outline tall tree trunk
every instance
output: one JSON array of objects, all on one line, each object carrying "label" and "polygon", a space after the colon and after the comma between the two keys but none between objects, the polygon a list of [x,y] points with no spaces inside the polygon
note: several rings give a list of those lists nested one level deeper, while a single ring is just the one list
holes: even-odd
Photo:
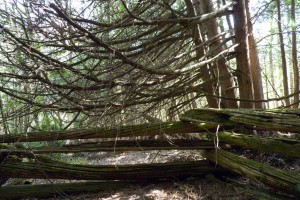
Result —
[{"label": "tall tree trunk", "polygon": [[[271,98],[277,97],[278,95],[276,94],[278,94],[275,89],[277,88],[275,80],[275,71],[273,59],[273,44],[272,46],[274,39],[274,29],[273,25],[274,21],[274,12],[271,12],[270,21],[270,43],[268,52],[269,56],[269,72],[271,76],[270,79],[271,84],[272,88]],[[275,107],[278,107],[278,103],[279,102],[275,101],[274,102]],[[268,82],[268,77],[265,78],[267,78],[266,82]],[[267,92],[267,96],[269,93],[270,92]],[[267,90],[268,90],[268,85],[267,88],[266,86]],[[270,106],[270,101],[269,104]],[[267,98],[269,98],[268,96]]]},{"label": "tall tree trunk", "polygon": [[[215,64],[216,64],[219,71],[218,73],[220,77],[227,77],[222,80],[218,81],[220,82],[219,84],[221,88],[221,97],[225,97],[229,99],[222,99],[221,102],[224,108],[237,108],[238,106],[236,99],[235,87],[235,83],[232,75],[227,65],[226,66],[226,61],[224,58],[220,58]],[[208,39],[212,38],[217,35],[218,35],[218,28],[217,24],[216,19],[212,19],[208,21],[203,23],[202,27],[204,27],[207,32],[207,37]],[[211,0],[203,0],[199,6],[201,6],[202,10],[201,16],[203,14],[213,12],[213,4]],[[212,49],[216,49],[215,54],[217,54],[223,51],[224,50],[224,46],[220,46],[220,40],[216,40],[210,47]]]},{"label": "tall tree trunk", "polygon": [[291,10],[292,28],[292,58],[294,77],[294,94],[295,92],[293,106],[294,108],[298,108],[299,106],[299,72],[297,56],[297,46],[296,41],[297,43],[296,36],[296,31],[295,20],[296,16],[295,11],[295,0],[292,0],[291,3]]},{"label": "tall tree trunk", "polygon": [[[264,99],[264,95],[262,83],[261,71],[258,54],[256,46],[256,43],[253,34],[253,26],[251,21],[251,17],[249,9],[249,0],[245,0],[246,10],[247,19],[248,33],[249,53],[250,63],[250,67],[252,78],[253,84],[254,100],[259,101],[263,100]],[[255,108],[259,108],[264,109],[265,107],[265,103],[261,102],[256,102],[255,104]]]},{"label": "tall tree trunk", "polygon": [[[208,66],[202,66],[201,68],[201,72],[203,75],[204,86],[203,87],[205,93],[207,94],[206,97],[208,104],[208,106],[212,108],[216,108],[218,107],[218,103],[216,98],[212,96],[214,93],[215,89],[212,83],[211,82],[207,82],[211,79],[211,73]],[[198,25],[193,28],[194,36],[194,42],[196,46],[200,45],[202,42],[202,38],[199,25]],[[185,0],[189,17],[193,17],[196,16],[196,15],[193,4],[191,1],[192,0]],[[200,58],[204,56],[205,54],[205,52],[203,48],[197,48],[196,53],[198,58]]]},{"label": "tall tree trunk", "polygon": [[252,85],[251,72],[249,62],[248,48],[247,35],[247,28],[248,28],[246,24],[247,22],[245,4],[245,0],[241,0],[235,7],[234,5],[234,18],[235,28],[236,42],[240,44],[236,48],[237,57],[236,55],[237,71],[237,78],[239,86],[239,90],[240,98],[243,100],[248,100],[246,101],[241,101],[240,103],[240,107],[243,108],[253,108],[253,102],[251,102],[253,99],[253,89]]},{"label": "tall tree trunk", "polygon": [[[281,57],[282,61],[283,79],[284,91],[284,95],[287,97],[289,94],[288,75],[287,77],[287,65],[285,52],[284,43],[283,35],[282,30],[281,21],[281,11],[280,0],[276,0],[277,4],[278,21],[279,39],[280,39]],[[290,102],[288,98],[285,99],[286,106],[290,106]]]}]

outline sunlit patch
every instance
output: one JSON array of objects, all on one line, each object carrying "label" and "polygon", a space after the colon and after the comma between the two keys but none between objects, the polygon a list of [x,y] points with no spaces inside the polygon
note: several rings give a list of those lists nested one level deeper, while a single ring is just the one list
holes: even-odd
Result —
[{"label": "sunlit patch", "polygon": [[152,190],[147,194],[144,196],[156,199],[167,199],[168,195],[168,193],[163,190],[159,190],[156,189]]}]

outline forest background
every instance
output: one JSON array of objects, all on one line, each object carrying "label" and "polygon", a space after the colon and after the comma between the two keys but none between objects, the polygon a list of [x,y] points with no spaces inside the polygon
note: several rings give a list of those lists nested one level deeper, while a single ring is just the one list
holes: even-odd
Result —
[{"label": "forest background", "polygon": [[110,1],[79,1],[69,0],[59,1],[31,0],[4,0],[0,7],[0,101],[2,134],[10,134],[49,130],[66,130],[72,128],[85,128],[99,126],[117,126],[142,123],[178,120],[179,114],[189,109],[206,107],[215,108],[299,108],[299,52],[297,46],[299,42],[299,21],[296,20],[299,15],[299,1],[292,0],[280,1],[273,0],[263,1],[240,1],[239,5],[233,1],[215,0],[129,1],[120,0]]}]

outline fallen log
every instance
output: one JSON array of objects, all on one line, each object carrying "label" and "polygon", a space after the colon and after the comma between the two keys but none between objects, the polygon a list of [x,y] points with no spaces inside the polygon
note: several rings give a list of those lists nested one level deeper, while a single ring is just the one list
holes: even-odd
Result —
[{"label": "fallen log", "polygon": [[[284,156],[291,158],[300,158],[300,140],[294,140],[271,138],[265,138],[253,135],[247,135],[228,132],[225,131],[221,131],[217,133],[219,141],[232,145],[236,145],[253,150],[264,151],[273,153],[277,153]],[[261,110],[256,111],[248,110],[243,111],[231,109],[224,109],[220,110],[214,109],[199,109],[195,110],[191,110],[185,113],[180,119],[191,122],[199,126],[200,130],[204,123],[212,124],[220,124],[223,126],[233,126],[232,122],[233,123],[231,115],[236,117],[243,113],[266,117],[274,118],[278,118],[273,114],[279,112],[278,110],[275,110],[274,113],[265,112]],[[297,110],[287,110],[290,112],[287,114],[281,114],[279,118],[289,119],[290,117],[294,117],[295,113],[298,114]],[[205,135],[211,138],[215,136],[215,134],[207,134]],[[300,121],[300,119],[296,120]],[[238,113],[238,115],[235,114]]]},{"label": "fallen log", "polygon": [[225,181],[218,179],[219,178],[214,176],[210,174],[206,176],[206,179],[212,183],[222,185],[227,187],[225,188],[235,188],[240,191],[242,190],[249,194],[253,195],[253,198],[257,199],[272,200],[293,200],[294,198],[290,195],[283,194],[279,192],[269,191],[265,189],[260,187],[255,187],[248,184],[250,183],[242,183],[237,181],[233,179],[226,178]]},{"label": "fallen log", "polygon": [[196,176],[212,173],[224,172],[224,170],[220,168],[216,168],[207,161],[205,160],[185,162],[160,163],[150,164],[122,165],[87,165],[71,164],[54,160],[44,156],[34,155],[35,161],[22,162],[14,156],[8,156],[0,166],[0,170],[1,178],[28,178],[51,179],[88,180],[140,180],[161,179],[165,179],[177,177]]},{"label": "fallen log", "polygon": [[300,109],[274,109],[266,110],[244,109],[195,109],[188,111],[181,116],[181,120],[196,123],[201,125],[201,124],[209,123],[218,124],[226,127],[236,125],[243,125],[247,127],[258,129],[291,132],[300,133]]},{"label": "fallen log", "polygon": [[247,177],[275,188],[287,191],[297,196],[300,196],[300,175],[296,173],[289,172],[270,166],[266,164],[240,157],[232,153],[227,152],[221,149],[206,151],[206,155],[207,159],[231,171]]},{"label": "fallen log", "polygon": [[182,115],[180,116],[180,120],[186,122],[190,122],[197,125],[200,129],[202,127],[203,131],[207,128],[215,128],[219,126],[228,127],[234,127],[236,124],[230,121],[230,116],[226,114],[224,114],[217,109],[194,109],[186,112]]},{"label": "fallen log", "polygon": [[75,194],[91,192],[97,192],[106,191],[128,187],[135,185],[142,185],[146,182],[128,181],[106,181],[104,182],[90,182],[68,183],[47,184],[37,185],[28,185],[6,186],[0,187],[0,195],[1,199],[16,199],[37,197],[42,198],[52,197],[54,196],[63,197],[68,200],[68,194]]},{"label": "fallen log", "polygon": [[219,141],[230,144],[231,145],[236,145],[241,146],[248,149],[268,152],[277,153],[284,156],[291,158],[300,158],[300,141],[296,140],[278,139],[268,138],[264,138],[257,136],[246,135],[242,134],[232,133],[224,131],[218,133],[218,135]]},{"label": "fallen log", "polygon": [[[15,154],[19,155],[22,154],[39,154],[46,153],[44,154],[55,153],[67,153],[90,152],[114,152],[137,151],[162,150],[184,150],[207,149],[214,149],[215,145],[213,141],[194,139],[196,140],[191,139],[187,140],[175,139],[170,141],[154,140],[122,140],[112,141],[98,142],[94,142],[75,144],[68,144],[60,146],[52,146],[34,147],[36,148],[20,146],[20,144],[16,147],[9,145],[0,144],[0,153],[9,153],[10,155]],[[229,148],[224,145],[220,144],[224,148]]]},{"label": "fallen log", "polygon": [[165,122],[149,124],[144,124],[124,126],[114,127],[93,128],[87,129],[62,130],[56,131],[45,131],[22,133],[16,134],[2,135],[1,138],[0,143],[27,142],[46,141],[50,141],[80,139],[105,138],[114,138],[129,137],[148,136],[152,136],[164,134],[175,134],[192,133],[200,131],[198,127],[188,122],[182,122]]}]

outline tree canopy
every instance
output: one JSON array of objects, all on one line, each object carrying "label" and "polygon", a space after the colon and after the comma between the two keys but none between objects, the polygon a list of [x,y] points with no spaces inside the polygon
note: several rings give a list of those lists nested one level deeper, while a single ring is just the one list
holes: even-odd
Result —
[{"label": "tree canopy", "polygon": [[[19,131],[26,131],[30,128],[43,129],[43,126],[51,129],[66,128],[70,126],[81,126],[85,120],[85,125],[112,123],[133,123],[137,122],[166,120],[178,118],[178,113],[189,108],[206,107],[223,107],[227,108],[248,107],[264,108],[265,104],[272,95],[264,94],[262,81],[270,88],[262,76],[255,42],[250,25],[257,18],[251,18],[247,1],[238,4],[234,1],[216,1],[208,0],[201,2],[196,0],[148,1],[126,1],[122,0],[106,1],[84,1],[6,0],[0,7],[0,38],[1,116],[3,126],[7,133],[10,124]],[[269,12],[275,3],[271,1],[263,4],[258,14]],[[297,24],[293,23],[293,31],[297,30]],[[285,97],[279,94],[276,98],[280,100]],[[288,91],[285,95],[294,94]],[[16,128],[16,123],[21,125]]]}]

